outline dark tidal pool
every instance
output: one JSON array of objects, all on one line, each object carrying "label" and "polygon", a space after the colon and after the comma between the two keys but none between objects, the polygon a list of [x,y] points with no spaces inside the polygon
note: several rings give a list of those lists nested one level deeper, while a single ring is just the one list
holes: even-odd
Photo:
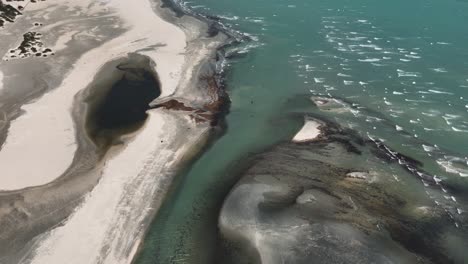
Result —
[{"label": "dark tidal pool", "polygon": [[161,93],[160,84],[157,75],[153,70],[152,66],[153,62],[148,58],[144,56],[136,54],[130,54],[128,57],[110,62],[102,67],[96,78],[88,89],[86,99],[88,106],[86,125],[89,135],[94,142],[100,146],[107,146],[113,144],[121,135],[130,133],[135,131],[143,125],[147,117],[146,111],[149,109],[149,103],[158,97]]}]

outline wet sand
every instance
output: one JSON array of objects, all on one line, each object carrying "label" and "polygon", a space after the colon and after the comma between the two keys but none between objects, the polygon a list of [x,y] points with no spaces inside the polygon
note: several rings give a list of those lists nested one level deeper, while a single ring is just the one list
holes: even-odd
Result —
[{"label": "wet sand", "polygon": [[[75,32],[50,39],[44,36],[44,42],[52,45],[56,56],[45,59],[31,58],[3,61],[0,68],[8,78],[0,106],[8,116],[8,124],[2,132],[4,140],[0,153],[0,164],[7,173],[0,183],[0,189],[10,191],[0,193],[0,224],[3,228],[0,232],[0,262],[13,263],[63,263],[64,259],[72,261],[67,263],[130,263],[150,220],[157,210],[177,171],[201,149],[213,130],[212,118],[216,115],[222,100],[215,83],[206,80],[206,76],[214,76],[215,49],[226,39],[220,34],[212,38],[206,38],[207,25],[190,17],[173,18],[171,11],[145,0],[136,3],[121,0],[98,4],[94,1],[66,2],[49,1],[38,4],[27,12],[31,17],[17,20],[5,34],[15,41],[13,32],[26,30],[26,21],[42,15],[46,21],[55,11],[72,12],[76,17],[63,19],[57,12],[52,22],[41,21],[45,26],[53,24],[69,31],[75,23],[87,22],[81,27],[75,27]],[[148,117],[141,129],[120,137],[118,144],[113,145],[106,154],[90,138],[85,124],[89,106],[85,101],[86,96],[93,93],[93,81],[100,68],[108,62],[134,52],[149,58],[161,85],[161,93],[154,106],[173,99],[182,102],[192,110],[157,108],[148,111]],[[18,73],[23,73],[27,85],[16,91],[11,87],[19,82]],[[45,85],[38,91],[36,82],[38,75]],[[108,25],[114,29],[106,32],[95,24],[103,22],[103,29]],[[47,65],[45,73],[36,73],[40,65]],[[1,43],[2,52],[15,45]],[[20,65],[26,65],[23,71],[18,70]],[[45,31],[55,28],[50,25]],[[23,166],[16,164],[20,159]]]}]

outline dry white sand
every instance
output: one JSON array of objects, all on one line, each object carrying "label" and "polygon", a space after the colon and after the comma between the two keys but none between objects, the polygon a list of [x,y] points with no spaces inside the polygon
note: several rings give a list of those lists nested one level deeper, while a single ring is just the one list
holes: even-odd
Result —
[{"label": "dry white sand", "polygon": [[296,142],[304,142],[316,139],[321,133],[320,128],[321,124],[317,121],[310,119],[306,118],[305,121],[304,125],[300,131],[294,136],[293,141]]},{"label": "dry white sand", "polygon": [[[88,52],[79,59],[71,72],[57,89],[45,95],[36,101],[22,107],[24,114],[11,123],[7,139],[0,152],[0,168],[2,168],[2,176],[0,182],[0,190],[14,190],[48,183],[61,176],[71,163],[77,148],[71,112],[74,95],[86,87],[103,64],[126,53],[160,43],[167,44],[156,51],[148,51],[143,54],[151,57],[157,64],[157,71],[164,88],[161,96],[172,94],[178,83],[184,61],[185,35],[182,30],[156,16],[148,0],[129,1],[121,0],[114,0],[106,3],[111,8],[115,9],[130,29],[124,34]],[[47,0],[46,4],[63,4],[58,0]],[[84,2],[94,2],[90,0],[79,1],[82,6]]]},{"label": "dry white sand", "polygon": [[3,83],[3,79],[4,77],[2,71],[0,71],[0,91],[4,88]]}]

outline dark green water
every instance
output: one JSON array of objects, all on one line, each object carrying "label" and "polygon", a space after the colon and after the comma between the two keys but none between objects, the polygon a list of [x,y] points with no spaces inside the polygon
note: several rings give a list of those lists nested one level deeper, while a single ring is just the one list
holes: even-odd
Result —
[{"label": "dark green water", "polygon": [[210,263],[211,253],[216,247],[217,214],[223,198],[235,182],[237,173],[246,166],[246,159],[251,153],[260,151],[280,141],[290,139],[300,127],[302,120],[298,112],[316,111],[308,103],[311,96],[325,97],[336,101],[339,108],[321,112],[323,116],[356,130],[365,138],[380,139],[391,148],[421,161],[424,169],[458,190],[455,196],[447,194],[448,203],[456,197],[455,206],[459,215],[465,214],[468,202],[466,190],[468,184],[468,3],[461,1],[424,0],[406,1],[400,0],[383,2],[366,0],[350,1],[323,1],[244,0],[234,1],[196,0],[183,4],[197,12],[220,16],[223,23],[231,29],[249,34],[254,40],[240,46],[236,52],[246,56],[229,62],[228,92],[232,102],[230,113],[227,117],[228,130],[193,166],[188,172],[181,176],[153,224],[137,263]]},{"label": "dark green water", "polygon": [[108,63],[103,68],[98,76],[105,76],[96,78],[89,88],[90,93],[86,98],[89,108],[87,123],[88,132],[93,140],[99,144],[107,145],[112,144],[113,140],[118,139],[120,135],[134,131],[139,128],[143,124],[147,117],[146,111],[149,109],[149,103],[158,97],[161,94],[159,81],[156,75],[151,69],[151,63],[149,58],[135,54],[131,54],[128,58],[122,59]]}]

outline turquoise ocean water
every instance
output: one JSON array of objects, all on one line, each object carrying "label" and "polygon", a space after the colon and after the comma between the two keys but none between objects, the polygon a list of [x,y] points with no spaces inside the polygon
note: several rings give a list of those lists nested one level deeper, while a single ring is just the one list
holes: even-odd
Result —
[{"label": "turquoise ocean water", "polygon": [[220,203],[236,179],[236,173],[242,169],[248,156],[283,140],[289,140],[302,125],[299,113],[309,111],[309,97],[324,97],[335,101],[340,107],[320,114],[344,126],[355,129],[365,138],[382,141],[392,149],[423,162],[422,168],[455,191],[440,190],[446,194],[437,198],[437,203],[450,203],[455,226],[467,226],[464,222],[457,221],[457,215],[466,214],[468,199],[468,2],[451,0],[402,0],[386,1],[364,0],[243,0],[231,1],[209,0],[195,0],[181,4],[199,13],[218,17],[223,25],[252,39],[228,51],[237,55],[228,61],[227,87],[232,103],[227,120],[227,130],[193,166],[189,171],[181,176],[153,224],[137,263],[209,263],[216,240],[216,222]]}]

